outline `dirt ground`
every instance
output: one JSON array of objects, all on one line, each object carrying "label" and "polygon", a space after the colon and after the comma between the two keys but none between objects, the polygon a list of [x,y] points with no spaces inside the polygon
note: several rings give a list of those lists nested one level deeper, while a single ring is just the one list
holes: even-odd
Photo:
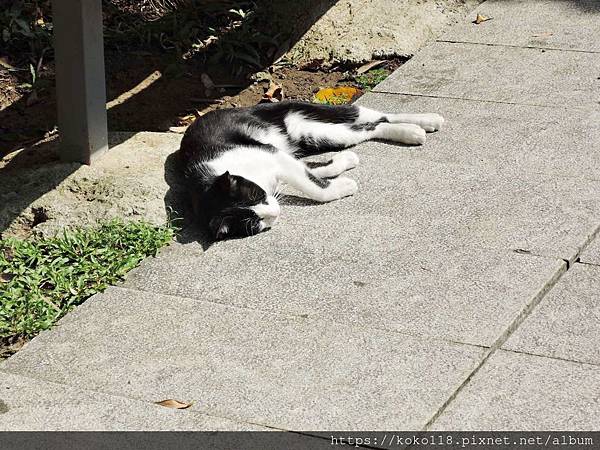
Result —
[{"label": "dirt ground", "polygon": [[[218,67],[205,66],[192,62],[174,66],[165,62],[161,55],[108,54],[106,58],[107,74],[107,99],[114,104],[108,111],[109,130],[120,131],[167,131],[171,128],[188,124],[195,118],[213,109],[255,105],[259,103],[270,83],[267,79],[255,80],[245,77],[234,77],[229,74],[220,72]],[[5,73],[0,84],[0,143],[0,156],[37,141],[52,134],[56,124],[55,90],[51,83],[32,99],[30,94],[19,88],[20,80],[13,74]],[[352,72],[346,67],[335,67],[331,70],[276,66],[269,75],[273,82],[281,86],[286,99],[311,101],[320,88],[352,85],[357,86],[350,76]],[[207,73],[216,86],[209,91],[201,79]],[[141,83],[146,86],[138,94],[128,96],[127,92]],[[395,59],[384,65],[391,70],[399,66],[404,60]],[[49,80],[52,76],[53,71],[51,65],[46,72]],[[266,78],[266,72],[260,72],[259,77]],[[153,82],[156,77],[157,71],[161,76]]]}]

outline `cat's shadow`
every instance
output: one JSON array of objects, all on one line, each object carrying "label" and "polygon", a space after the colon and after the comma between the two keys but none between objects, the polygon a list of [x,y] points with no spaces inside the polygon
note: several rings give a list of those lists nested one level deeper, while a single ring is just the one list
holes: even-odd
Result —
[{"label": "cat's shadow", "polygon": [[164,200],[168,221],[177,229],[176,242],[183,244],[197,243],[201,245],[204,251],[208,250],[215,242],[211,237],[208,231],[193,221],[193,215],[190,198],[178,175],[178,151],[169,155],[165,161],[164,170],[164,178],[169,188],[165,195]]},{"label": "cat's shadow", "polygon": [[314,206],[322,203],[303,197],[290,194],[283,194],[279,199],[279,204],[282,206]]}]

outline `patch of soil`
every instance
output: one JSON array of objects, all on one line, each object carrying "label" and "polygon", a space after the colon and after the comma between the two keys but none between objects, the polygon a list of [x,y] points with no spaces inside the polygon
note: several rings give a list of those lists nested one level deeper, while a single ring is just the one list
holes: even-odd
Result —
[{"label": "patch of soil", "polygon": [[21,336],[12,336],[0,338],[0,360],[6,359],[12,355],[20,350],[29,340],[28,338]]},{"label": "patch of soil", "polygon": [[0,110],[10,105],[18,100],[22,96],[19,92],[17,87],[19,83],[17,79],[14,75],[7,71],[0,71]]}]

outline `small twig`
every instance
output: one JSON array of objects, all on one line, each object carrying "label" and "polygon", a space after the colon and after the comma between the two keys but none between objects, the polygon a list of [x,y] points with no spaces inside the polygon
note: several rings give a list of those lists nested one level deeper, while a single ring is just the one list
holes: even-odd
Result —
[{"label": "small twig", "polygon": [[47,51],[51,48],[48,47],[45,47],[41,52],[41,54],[36,67],[36,77],[39,77],[39,75],[43,61],[44,56],[46,52]]},{"label": "small twig", "polygon": [[190,98],[190,101],[197,103],[217,104],[223,104],[225,100],[220,99],[202,98]]}]

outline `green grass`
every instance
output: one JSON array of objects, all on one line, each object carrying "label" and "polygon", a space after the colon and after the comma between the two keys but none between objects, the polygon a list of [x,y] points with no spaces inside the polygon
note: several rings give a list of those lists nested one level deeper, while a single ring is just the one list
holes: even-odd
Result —
[{"label": "green grass", "polygon": [[0,241],[0,338],[19,336],[29,337],[49,328],[70,310],[94,294],[103,291],[110,285],[122,280],[125,274],[139,264],[145,257],[156,254],[161,247],[172,241],[175,231],[170,226],[158,227],[142,222],[124,224],[120,221],[112,221],[92,229],[71,229],[54,238],[34,238],[30,240],[6,239]]},{"label": "green grass", "polygon": [[[104,39],[106,49],[117,51],[148,51],[165,53],[174,57],[175,65],[196,56],[204,63],[207,59],[214,64],[229,64],[238,72],[248,68],[260,68],[269,61],[268,55],[276,52],[285,39],[263,22],[270,17],[270,7],[267,1],[261,8],[255,0],[224,0],[207,2],[202,0],[154,0],[150,3],[133,0],[102,0],[103,9]],[[11,65],[18,66],[15,71],[22,83],[22,89],[32,89],[43,82],[48,73],[40,74],[40,69],[53,60],[53,20],[50,0],[0,0],[0,47],[4,48],[0,57],[7,57]]]},{"label": "green grass", "polygon": [[387,69],[375,69],[363,74],[354,76],[354,81],[363,89],[370,90],[389,76],[391,72]]}]

